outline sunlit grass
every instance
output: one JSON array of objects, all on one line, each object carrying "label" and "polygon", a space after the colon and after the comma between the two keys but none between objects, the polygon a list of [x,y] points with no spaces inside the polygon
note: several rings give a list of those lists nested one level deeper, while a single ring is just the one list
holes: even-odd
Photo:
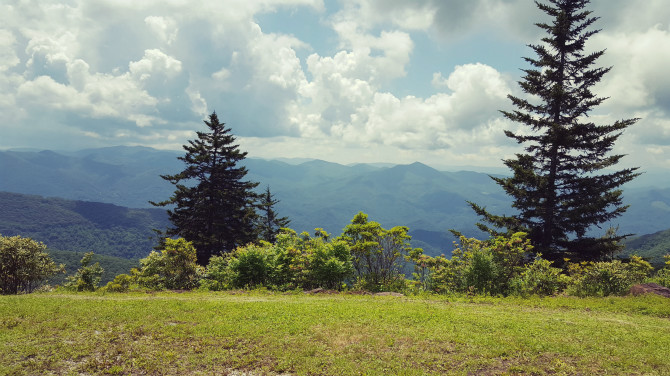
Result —
[{"label": "sunlit grass", "polygon": [[445,297],[405,298],[372,296],[251,293],[179,293],[87,294],[65,295],[50,293],[0,297],[0,374],[225,374],[233,370],[252,371],[256,374],[325,374],[329,375],[384,374],[420,375],[427,374],[669,374],[668,353],[670,346],[670,301],[658,297],[579,299],[563,297],[539,299],[463,298]]}]

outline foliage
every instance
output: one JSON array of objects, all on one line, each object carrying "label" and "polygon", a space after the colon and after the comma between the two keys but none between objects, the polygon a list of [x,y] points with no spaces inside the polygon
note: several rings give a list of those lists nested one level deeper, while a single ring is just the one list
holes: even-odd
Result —
[{"label": "foliage", "polygon": [[220,123],[214,111],[205,122],[209,132],[197,132],[197,139],[189,141],[189,145],[183,145],[186,155],[177,158],[187,165],[182,172],[172,175],[160,175],[165,180],[176,186],[173,196],[162,202],[150,202],[156,206],[169,206],[168,215],[173,227],[166,232],[170,236],[180,236],[193,243],[197,251],[197,260],[200,265],[206,265],[212,256],[221,252],[228,252],[257,239],[255,204],[257,196],[252,190],[259,184],[243,180],[247,173],[246,168],[237,166],[248,154],[239,150],[234,137],[224,123]]},{"label": "foliage", "polygon": [[160,253],[153,251],[145,258],[140,260],[140,269],[134,272],[137,278],[139,286],[157,290],[166,289],[191,289],[197,286],[198,280],[202,272],[201,267],[196,264],[196,251],[192,243],[182,238],[174,239],[167,238],[165,241],[165,247]]},{"label": "foliage", "polygon": [[664,268],[660,269],[656,274],[652,280],[654,282],[662,286],[670,288],[670,254],[664,256],[665,260],[666,260]]},{"label": "foliage", "polygon": [[81,292],[84,291],[95,291],[101,279],[104,270],[97,261],[94,265],[90,265],[94,252],[88,252],[81,258],[80,267],[74,275],[68,277],[64,287],[69,290]]},{"label": "foliage", "polygon": [[312,287],[322,287],[330,289],[340,289],[343,283],[353,272],[353,266],[351,260],[351,255],[349,246],[345,241],[338,240],[327,243],[317,240],[309,255],[309,263],[310,269],[309,274],[311,283],[313,283]]},{"label": "foliage", "polygon": [[131,285],[135,282],[136,278],[128,274],[119,274],[111,281],[107,283],[105,287],[106,291],[111,292],[129,292]]},{"label": "foliage", "polygon": [[57,266],[46,252],[46,247],[43,243],[34,241],[32,239],[19,236],[7,237],[0,235],[0,294],[17,294],[21,292],[31,292],[40,285],[43,281],[59,272],[63,271],[63,265]]},{"label": "foliage", "polygon": [[598,296],[621,295],[627,294],[632,285],[643,282],[651,273],[653,269],[649,263],[637,256],[633,256],[627,264],[619,260],[615,260],[608,262],[592,262],[572,263],[568,265],[568,272],[571,277],[571,282],[566,291],[571,295],[582,296]]},{"label": "foliage", "polygon": [[532,263],[526,264],[523,270],[520,274],[510,281],[511,288],[513,292],[519,295],[527,297],[532,295],[545,296],[553,295],[563,291],[567,286],[570,280],[568,276],[564,274],[562,269],[550,266],[553,262],[542,258],[539,253]]},{"label": "foliage", "polygon": [[272,247],[266,246],[249,245],[245,247],[241,247],[236,250],[228,263],[228,266],[233,276],[232,282],[234,287],[247,287],[266,286],[270,285],[273,272],[273,265],[274,259],[272,251]]},{"label": "foliage", "polygon": [[232,288],[267,287],[283,290],[289,290],[298,288],[309,289],[318,287],[332,289],[339,289],[352,272],[351,256],[348,244],[340,240],[329,241],[329,235],[318,228],[313,238],[306,233],[299,235],[289,229],[284,229],[278,234],[276,244],[265,242],[240,247],[230,254],[212,257],[201,282],[202,287],[213,290],[222,290]]},{"label": "foliage", "polygon": [[[594,95],[591,90],[611,68],[593,68],[595,61],[603,55],[604,51],[585,53],[585,43],[598,30],[587,30],[598,19],[585,9],[589,0],[548,0],[549,4],[536,3],[539,8],[553,19],[552,23],[537,23],[547,34],[539,45],[530,45],[538,58],[524,58],[533,68],[523,70],[527,74],[519,84],[529,98],[539,98],[540,103],[532,103],[530,99],[509,96],[516,111],[502,111],[506,118],[529,128],[529,134],[504,132],[509,137],[525,145],[525,153],[503,162],[513,171],[513,177],[492,177],[514,200],[512,205],[519,213],[511,216],[493,215],[477,204],[471,203],[472,208],[488,223],[509,232],[522,231],[528,232],[533,245],[550,260],[562,260],[565,256],[577,260],[595,260],[616,250],[616,243],[626,236],[596,238],[586,237],[587,229],[607,222],[621,215],[628,208],[622,205],[622,192],[619,187],[637,176],[636,167],[605,173],[603,169],[615,166],[624,155],[609,155],[617,139],[627,127],[635,123],[636,119],[621,120],[609,125],[595,125],[588,117],[590,111],[607,99]],[[481,225],[482,229],[495,233],[494,229]]]},{"label": "foliage", "polygon": [[199,285],[206,290],[217,291],[227,290],[233,288],[233,279],[235,278],[234,274],[229,267],[230,254],[223,256],[212,256],[199,282]]},{"label": "foliage", "polygon": [[[113,280],[119,274],[129,273],[131,269],[139,266],[139,261],[99,254],[95,253],[91,259],[92,263],[99,263],[103,270],[100,282],[103,285]],[[71,275],[75,274],[80,266],[80,262],[85,253],[80,252],[60,251],[61,250],[48,249],[47,252],[56,264],[64,264],[65,270],[67,275]],[[48,279],[48,283],[52,285],[63,285],[66,280],[66,274],[58,274]]]},{"label": "foliage", "polygon": [[279,218],[273,207],[279,202],[270,191],[269,185],[267,186],[265,191],[259,198],[258,208],[260,212],[257,225],[260,239],[272,243],[276,242],[276,238],[282,228],[287,228],[291,221],[286,217],[280,217]]},{"label": "foliage", "polygon": [[416,259],[430,271],[431,288],[437,292],[475,293],[496,295],[500,294],[505,295],[509,294],[513,291],[512,281],[523,273],[526,258],[533,249],[525,233],[516,233],[509,236],[498,236],[485,241],[478,240],[460,235],[460,242],[453,251],[451,259],[441,256],[433,258],[421,255]]},{"label": "foliage", "polygon": [[350,246],[353,259],[353,264],[359,285],[370,291],[378,291],[388,289],[399,281],[404,280],[403,262],[412,250],[409,242],[411,238],[407,233],[409,228],[402,226],[396,226],[389,230],[384,229],[378,222],[368,221],[368,215],[362,212],[355,215],[350,224],[346,226],[340,239]]}]

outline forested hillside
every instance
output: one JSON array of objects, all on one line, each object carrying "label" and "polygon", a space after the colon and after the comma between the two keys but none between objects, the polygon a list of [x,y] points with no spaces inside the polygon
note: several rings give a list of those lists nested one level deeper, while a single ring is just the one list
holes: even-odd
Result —
[{"label": "forested hillside", "polygon": [[147,256],[155,242],[152,229],[163,229],[169,224],[164,210],[154,209],[131,209],[111,204],[70,200],[12,193],[0,192],[0,233],[4,236],[20,235],[45,243],[50,249],[79,252],[91,252],[128,259],[137,259]]},{"label": "forested hillside", "polygon": [[665,261],[663,256],[670,254],[670,229],[669,229],[655,233],[641,236],[629,239],[625,242],[626,248],[626,254],[634,254],[649,260],[650,263],[657,267],[662,267]]}]

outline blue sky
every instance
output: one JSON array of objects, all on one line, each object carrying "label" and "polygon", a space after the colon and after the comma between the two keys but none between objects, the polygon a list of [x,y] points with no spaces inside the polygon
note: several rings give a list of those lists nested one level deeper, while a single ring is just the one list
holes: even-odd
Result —
[{"label": "blue sky", "polygon": [[[522,150],[503,135],[503,129],[520,129],[502,118],[498,110],[511,108],[507,94],[521,95],[517,86],[524,56],[532,56],[527,44],[538,43],[542,33],[533,23],[549,20],[529,0],[328,0],[245,0],[195,1],[177,0],[21,1],[5,0],[0,7],[0,149],[21,148],[68,150],[120,145],[138,145],[177,150],[203,128],[202,119],[215,109],[251,157],[289,157],[316,158],[344,163],[367,162],[409,163],[418,161],[435,166],[501,166],[500,160]],[[641,166],[646,170],[670,171],[670,8],[665,0],[593,0],[590,7],[600,19],[595,26],[603,30],[589,40],[589,50],[608,49],[598,65],[615,67],[594,90],[610,99],[592,113],[593,120],[604,125],[623,118],[642,118],[619,139],[615,152],[627,154],[622,166]]]}]

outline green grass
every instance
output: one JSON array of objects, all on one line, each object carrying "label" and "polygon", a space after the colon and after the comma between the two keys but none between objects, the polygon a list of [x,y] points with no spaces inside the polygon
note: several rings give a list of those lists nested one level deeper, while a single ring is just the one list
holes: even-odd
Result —
[{"label": "green grass", "polygon": [[257,374],[338,375],[421,375],[425,374],[486,375],[505,374],[670,375],[670,300],[653,296],[594,299],[558,298],[526,299],[430,297],[418,298],[346,295],[323,295],[252,293],[166,293],[98,294],[64,294],[52,293],[0,297],[0,374],[17,375],[145,374],[193,375],[226,374],[235,370]]}]

